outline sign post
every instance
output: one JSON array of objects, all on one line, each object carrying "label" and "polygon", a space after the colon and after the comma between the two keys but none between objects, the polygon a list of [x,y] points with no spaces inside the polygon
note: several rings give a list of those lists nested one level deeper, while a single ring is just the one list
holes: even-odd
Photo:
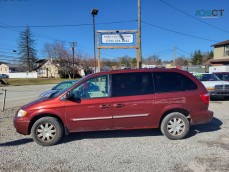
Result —
[{"label": "sign post", "polygon": [[[97,40],[98,58],[98,71],[99,73],[101,68],[100,61],[100,49],[138,49],[138,45],[136,44],[137,40],[136,36],[137,30],[98,30],[97,33]],[[137,53],[136,57],[137,59],[138,54]]]}]

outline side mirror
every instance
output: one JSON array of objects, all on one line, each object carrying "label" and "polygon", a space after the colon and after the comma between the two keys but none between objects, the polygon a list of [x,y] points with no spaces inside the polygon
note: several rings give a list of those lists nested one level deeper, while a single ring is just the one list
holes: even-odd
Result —
[{"label": "side mirror", "polygon": [[71,91],[68,91],[65,96],[67,100],[68,99],[71,99],[72,98],[72,94]]}]

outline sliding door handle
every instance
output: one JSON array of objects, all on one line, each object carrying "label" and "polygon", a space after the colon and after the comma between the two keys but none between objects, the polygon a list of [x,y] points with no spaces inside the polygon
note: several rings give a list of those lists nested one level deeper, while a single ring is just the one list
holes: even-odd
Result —
[{"label": "sliding door handle", "polygon": [[124,104],[114,104],[113,107],[118,108],[124,107],[126,105]]}]

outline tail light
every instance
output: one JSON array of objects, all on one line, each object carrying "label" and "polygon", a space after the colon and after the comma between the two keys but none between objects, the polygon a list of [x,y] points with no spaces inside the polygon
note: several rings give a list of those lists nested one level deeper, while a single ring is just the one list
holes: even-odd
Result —
[{"label": "tail light", "polygon": [[210,94],[208,93],[204,93],[206,94],[200,94],[200,96],[201,100],[207,104],[209,104],[210,98]]}]

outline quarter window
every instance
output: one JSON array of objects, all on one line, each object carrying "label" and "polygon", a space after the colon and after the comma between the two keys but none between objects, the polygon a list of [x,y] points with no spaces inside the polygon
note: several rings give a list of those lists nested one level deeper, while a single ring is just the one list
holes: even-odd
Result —
[{"label": "quarter window", "polygon": [[155,90],[157,93],[170,92],[182,91],[193,90],[197,89],[197,85],[189,78],[181,74],[173,72],[156,72],[152,75],[154,75],[155,85]]},{"label": "quarter window", "polygon": [[124,96],[128,96],[141,95],[150,94],[154,93],[153,83],[152,74],[149,72],[141,72],[137,73],[131,73],[113,74],[112,77],[112,96],[115,97]]}]

